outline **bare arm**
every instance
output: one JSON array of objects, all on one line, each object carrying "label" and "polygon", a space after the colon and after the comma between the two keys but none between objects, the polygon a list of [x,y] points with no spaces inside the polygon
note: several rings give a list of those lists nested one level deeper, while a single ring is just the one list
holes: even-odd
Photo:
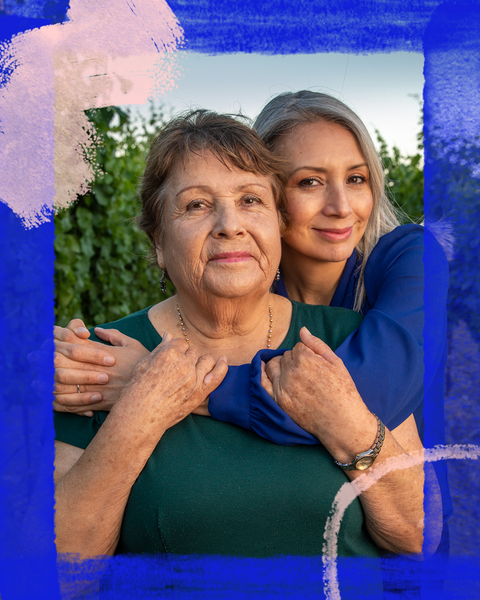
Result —
[{"label": "bare arm", "polygon": [[165,431],[184,418],[218,385],[225,375],[227,367],[223,360],[215,361],[209,356],[200,357],[193,348],[188,349],[185,340],[165,341],[135,368],[134,373],[100,430],[85,451],[57,442],[56,474],[56,531],[58,552],[80,553],[81,557],[113,554],[117,545],[124,511],[133,484]]},{"label": "bare arm", "polygon": [[[351,378],[341,360],[320,340],[302,329],[301,336],[302,342],[283,356],[272,359],[267,365],[262,384],[282,408],[297,424],[317,437],[336,460],[343,463],[350,463],[356,455],[369,449],[375,440],[377,433],[377,422],[360,397]],[[424,465],[420,463],[407,469],[395,469],[380,479],[360,496],[370,534],[378,545],[390,551],[417,555],[422,553],[424,509]],[[346,471],[347,476],[361,486],[360,478],[373,478],[393,460],[399,464],[411,462],[409,454],[423,450],[412,415],[392,432],[386,430],[385,440],[382,449],[375,462],[363,475],[360,471]],[[432,491],[429,506],[429,522],[436,525],[426,537],[425,555],[435,551],[441,535],[441,499],[433,469],[425,468],[427,482]]]}]

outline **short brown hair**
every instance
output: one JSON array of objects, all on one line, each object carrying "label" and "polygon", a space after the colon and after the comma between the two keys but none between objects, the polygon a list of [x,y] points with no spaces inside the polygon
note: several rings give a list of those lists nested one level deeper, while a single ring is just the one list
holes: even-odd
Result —
[{"label": "short brown hair", "polygon": [[191,154],[203,155],[208,151],[229,168],[233,167],[270,178],[275,201],[283,222],[288,218],[285,207],[285,167],[282,160],[275,157],[267,148],[257,133],[247,125],[232,116],[200,109],[181,114],[172,120],[154,136],[146,161],[146,168],[139,187],[139,195],[143,210],[137,221],[140,228],[146,233],[155,249],[157,241],[162,239],[164,227],[164,206],[169,181],[179,163],[185,164]]}]

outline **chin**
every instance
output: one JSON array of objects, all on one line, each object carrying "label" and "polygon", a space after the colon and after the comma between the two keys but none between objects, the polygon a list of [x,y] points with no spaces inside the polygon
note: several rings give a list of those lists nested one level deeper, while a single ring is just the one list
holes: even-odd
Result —
[{"label": "chin", "polygon": [[218,282],[205,282],[205,288],[206,292],[220,298],[231,299],[240,298],[253,292],[260,291],[263,286],[267,292],[270,288],[271,284],[265,283],[265,279],[259,280],[257,279],[253,280],[249,278],[239,275],[230,277],[226,281]]},{"label": "chin", "polygon": [[325,252],[317,253],[312,255],[312,258],[316,258],[320,262],[339,262],[346,261],[351,255],[354,249],[346,248],[338,248],[334,249],[330,248],[325,250]]}]

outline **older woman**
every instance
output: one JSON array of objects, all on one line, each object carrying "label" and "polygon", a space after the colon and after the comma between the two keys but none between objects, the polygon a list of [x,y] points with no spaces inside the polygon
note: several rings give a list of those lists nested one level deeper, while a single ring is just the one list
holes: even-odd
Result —
[{"label": "older woman", "polygon": [[[136,338],[152,353],[139,362],[110,413],[97,412],[92,420],[65,413],[56,413],[56,509],[58,550],[88,556],[118,552],[201,553],[264,556],[279,554],[321,554],[324,523],[341,484],[360,475],[360,468],[385,464],[392,456],[406,457],[421,446],[412,415],[391,433],[366,407],[341,361],[319,338],[323,338],[335,349],[363,319],[353,311],[297,304],[269,292],[280,261],[280,244],[282,177],[280,167],[252,131],[231,119],[200,111],[171,122],[153,141],[142,185],[143,219],[162,269],[167,269],[178,295],[115,323],[116,328]],[[227,364],[248,363],[261,348],[295,348],[283,356],[279,373],[277,361],[266,366],[272,393],[300,424],[323,443],[319,446],[278,446],[236,426],[191,414],[224,377]],[[423,539],[423,467],[419,466],[390,473],[361,495],[367,533],[363,527],[363,513],[357,500],[350,506],[339,540],[340,555],[377,555],[377,546],[398,552],[420,553]],[[363,453],[367,459],[363,465],[354,458]],[[313,334],[300,329],[299,323],[307,325]],[[431,510],[438,516],[438,497]],[[430,550],[439,541],[436,531]],[[311,396],[314,391],[316,401],[312,409]],[[298,372],[311,374],[299,379]]]}]

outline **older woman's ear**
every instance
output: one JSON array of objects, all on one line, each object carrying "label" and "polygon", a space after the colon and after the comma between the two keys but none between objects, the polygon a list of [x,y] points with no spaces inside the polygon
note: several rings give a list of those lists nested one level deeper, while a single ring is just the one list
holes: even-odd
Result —
[{"label": "older woman's ear", "polygon": [[161,269],[165,269],[165,264],[163,256],[163,250],[159,243],[157,242],[155,246],[155,250],[157,258],[157,262],[159,266]]}]

